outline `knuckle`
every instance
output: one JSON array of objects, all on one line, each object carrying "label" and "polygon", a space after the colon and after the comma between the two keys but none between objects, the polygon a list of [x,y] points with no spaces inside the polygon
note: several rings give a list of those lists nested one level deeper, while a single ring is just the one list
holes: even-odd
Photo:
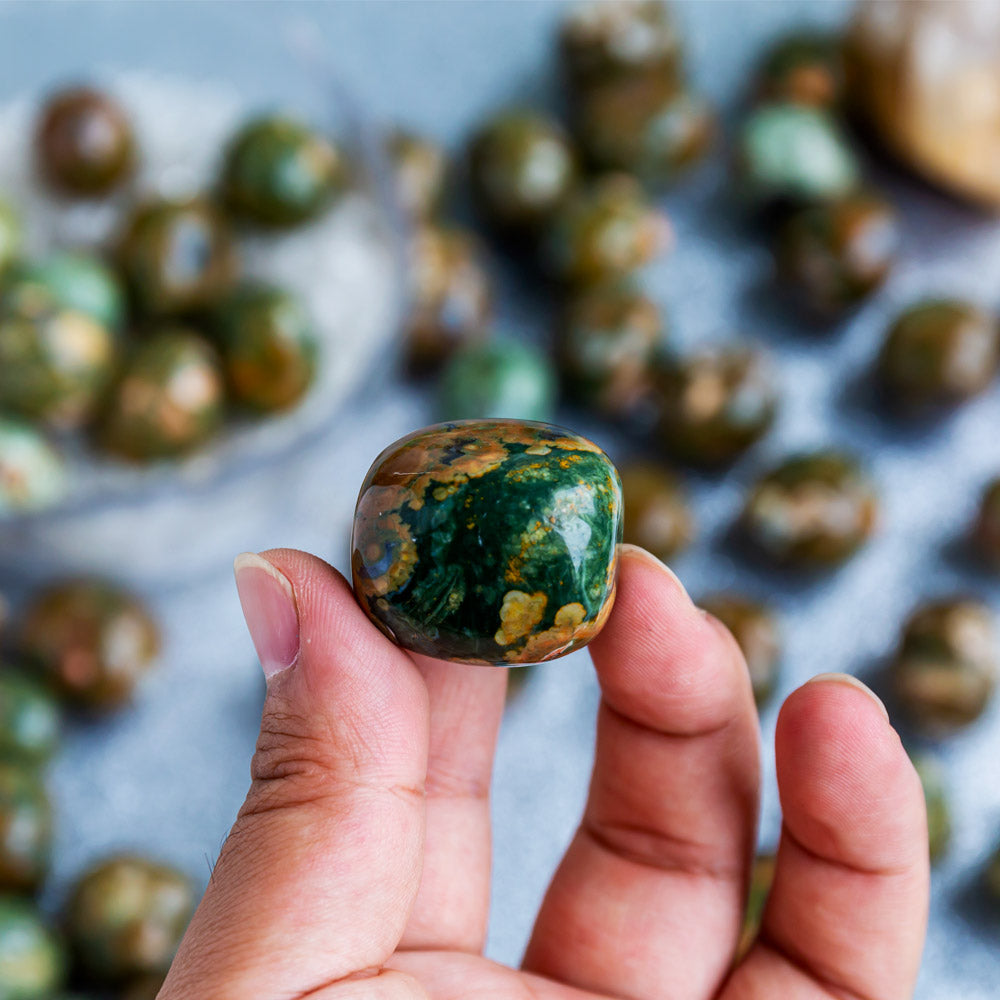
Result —
[{"label": "knuckle", "polygon": [[424,800],[424,787],[394,780],[373,763],[373,749],[358,728],[345,723],[334,730],[315,715],[307,715],[276,705],[265,712],[251,768],[252,785],[239,817],[245,819],[281,811],[319,806],[332,809],[349,798],[371,794],[387,794],[408,802]]},{"label": "knuckle", "polygon": [[719,851],[717,844],[686,837],[652,824],[599,822],[588,816],[584,820],[581,831],[599,848],[620,858],[650,869],[731,884],[741,892],[747,866],[741,859]]},{"label": "knuckle", "polygon": [[282,709],[268,711],[264,716],[254,756],[251,765],[251,775],[254,781],[268,782],[298,775],[314,776],[329,769],[334,754],[328,734],[316,732],[314,719],[308,719],[301,714]]}]

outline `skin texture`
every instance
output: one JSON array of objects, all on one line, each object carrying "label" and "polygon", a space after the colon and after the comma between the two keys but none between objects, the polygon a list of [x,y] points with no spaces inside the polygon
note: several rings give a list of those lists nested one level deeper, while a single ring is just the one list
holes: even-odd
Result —
[{"label": "skin texture", "polygon": [[[411,657],[380,634],[353,601],[346,580],[315,557],[285,549],[267,552],[264,576],[294,595],[299,633],[289,669],[272,670],[249,792],[159,1000],[355,1000],[592,1000],[596,997],[749,1000],[753,998],[904,1000],[912,993],[924,934],[928,887],[926,826],[921,785],[881,706],[863,689],[837,678],[807,684],[788,697],[776,733],[778,778],[785,822],[774,885],[757,942],[741,965],[732,968],[753,848],[759,787],[758,730],[747,671],[729,634],[696,608],[671,573],[639,549],[624,548],[617,601],[604,631],[591,647],[603,693],[591,794],[580,827],[542,906],[522,972],[483,959],[490,874],[489,786],[495,740],[503,706],[506,672]],[[250,615],[259,651],[269,643],[259,616]]]}]

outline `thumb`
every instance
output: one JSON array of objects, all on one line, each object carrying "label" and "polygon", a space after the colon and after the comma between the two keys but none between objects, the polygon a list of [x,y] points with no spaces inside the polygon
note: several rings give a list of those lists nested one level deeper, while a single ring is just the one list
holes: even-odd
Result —
[{"label": "thumb", "polygon": [[412,660],[374,628],[357,605],[345,580],[322,560],[293,550],[273,550],[259,556],[246,553],[235,561],[237,585],[247,623],[268,681],[261,731],[251,768],[252,784],[160,995],[160,1000],[236,1000],[251,996],[266,1000],[353,995],[359,977],[372,975],[364,996],[401,998],[422,995],[398,973],[380,973],[403,933],[421,876],[428,725],[427,689]]}]

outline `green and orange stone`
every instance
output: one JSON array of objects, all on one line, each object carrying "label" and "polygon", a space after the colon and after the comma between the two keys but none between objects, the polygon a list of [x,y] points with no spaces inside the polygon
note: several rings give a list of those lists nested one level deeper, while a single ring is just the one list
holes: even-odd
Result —
[{"label": "green and orange stone", "polygon": [[584,646],[599,633],[613,605],[622,528],[622,489],[617,469],[600,447],[571,432],[548,424],[507,419],[442,423],[412,433],[387,448],[373,464],[362,485],[355,514],[352,560],[354,590],[362,607],[381,630],[406,649],[447,660],[510,666],[549,660]]}]

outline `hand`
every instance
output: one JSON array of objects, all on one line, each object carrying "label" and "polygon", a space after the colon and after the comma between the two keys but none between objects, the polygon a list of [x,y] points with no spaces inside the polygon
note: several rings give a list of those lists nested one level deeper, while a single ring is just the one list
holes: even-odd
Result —
[{"label": "hand", "polygon": [[596,996],[641,1000],[905,998],[912,994],[923,941],[929,892],[926,823],[921,786],[880,703],[860,683],[829,674],[796,690],[782,707],[776,734],[777,769],[784,819],[775,880],[758,941],[740,965],[733,966],[755,836],[759,789],[758,726],[747,671],[733,639],[719,623],[696,608],[672,573],[646,553],[626,545],[622,557],[618,599],[607,625],[591,649],[603,692],[590,797],[580,826],[542,905],[521,971],[482,958],[490,877],[489,787],[496,736],[504,704],[506,670],[442,663],[397,649],[366,620],[342,577],[315,557],[283,549],[237,560],[237,578],[249,628],[270,681],[249,791],[159,1000],[473,1000],[581,1000]]}]

